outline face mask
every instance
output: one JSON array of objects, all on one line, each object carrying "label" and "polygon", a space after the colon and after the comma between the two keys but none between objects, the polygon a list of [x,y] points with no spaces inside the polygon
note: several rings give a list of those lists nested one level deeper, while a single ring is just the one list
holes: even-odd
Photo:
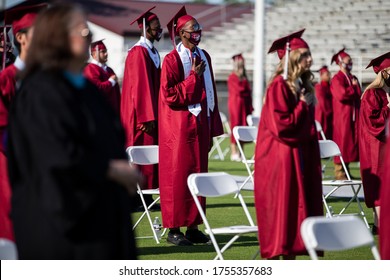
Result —
[{"label": "face mask", "polygon": [[342,67],[349,71],[351,71],[353,67],[353,63],[347,63],[349,64],[343,63],[342,62]]},{"label": "face mask", "polygon": [[198,31],[192,32],[188,32],[190,35],[189,42],[197,46],[200,43],[201,39],[201,33],[202,31],[200,30]]},{"label": "face mask", "polygon": [[156,34],[155,39],[156,41],[160,41],[160,40],[162,37],[163,32],[161,31],[163,31],[161,28],[155,31],[158,33]]}]

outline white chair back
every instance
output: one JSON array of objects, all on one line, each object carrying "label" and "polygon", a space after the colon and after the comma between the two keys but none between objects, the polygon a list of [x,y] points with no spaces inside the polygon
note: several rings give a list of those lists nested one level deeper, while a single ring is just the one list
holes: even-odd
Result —
[{"label": "white chair back", "polygon": [[247,121],[248,126],[254,126],[258,127],[260,121],[260,117],[258,116],[256,116],[252,114],[251,114],[249,116],[248,114],[246,121],[247,119]]},{"label": "white chair back", "polygon": [[333,251],[346,250],[362,246],[370,246],[375,259],[380,259],[379,254],[372,235],[361,218],[354,216],[339,216],[341,217],[331,219],[323,217],[310,217],[304,220],[300,228],[301,232],[302,238],[310,256],[314,260],[319,259],[315,250]]},{"label": "white chair back", "polygon": [[17,260],[18,258],[17,248],[14,242],[8,239],[4,238],[0,238],[0,260]]},{"label": "white chair back", "polygon": [[257,127],[245,126],[237,126],[233,128],[233,134],[236,140],[236,141],[251,142],[255,142],[257,138],[258,129]]},{"label": "white chair back", "polygon": [[337,156],[341,156],[341,152],[338,146],[334,141],[330,140],[319,140],[320,150],[320,154],[321,158],[327,158]]},{"label": "white chair back", "polygon": [[132,146],[127,148],[127,155],[128,153],[130,163],[140,165],[145,165],[158,164],[159,160],[158,153],[158,146],[156,145],[147,145],[145,146]]}]

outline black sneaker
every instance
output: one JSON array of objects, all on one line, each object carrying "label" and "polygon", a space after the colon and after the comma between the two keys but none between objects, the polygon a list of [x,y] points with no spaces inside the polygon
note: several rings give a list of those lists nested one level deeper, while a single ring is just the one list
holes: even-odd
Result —
[{"label": "black sneaker", "polygon": [[199,230],[197,229],[193,229],[191,230],[187,230],[185,236],[187,239],[193,243],[204,244],[211,244],[211,242],[209,238]]},{"label": "black sneaker", "polygon": [[378,235],[379,231],[379,228],[375,225],[373,225],[372,230],[372,234],[374,235]]},{"label": "black sneaker", "polygon": [[177,246],[190,246],[194,244],[186,238],[183,233],[179,232],[180,233],[168,233],[167,240],[168,243],[171,243]]}]

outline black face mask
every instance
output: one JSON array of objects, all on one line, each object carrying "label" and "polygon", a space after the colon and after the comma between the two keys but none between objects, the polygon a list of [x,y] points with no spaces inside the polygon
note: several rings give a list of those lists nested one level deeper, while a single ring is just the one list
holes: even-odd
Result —
[{"label": "black face mask", "polygon": [[189,42],[197,46],[200,43],[201,39],[201,35],[202,31],[200,30],[191,32],[186,31],[184,31],[190,34]]}]

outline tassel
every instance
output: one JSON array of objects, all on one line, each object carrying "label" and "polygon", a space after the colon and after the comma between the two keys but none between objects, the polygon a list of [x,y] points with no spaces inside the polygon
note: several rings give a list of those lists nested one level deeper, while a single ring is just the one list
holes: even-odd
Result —
[{"label": "tassel", "polygon": [[287,80],[288,76],[288,70],[289,56],[290,48],[290,44],[288,41],[286,44],[286,48],[285,61],[284,68],[283,79],[286,80]]},{"label": "tassel", "polygon": [[146,43],[146,21],[144,16],[143,21],[143,29],[144,43]]}]

